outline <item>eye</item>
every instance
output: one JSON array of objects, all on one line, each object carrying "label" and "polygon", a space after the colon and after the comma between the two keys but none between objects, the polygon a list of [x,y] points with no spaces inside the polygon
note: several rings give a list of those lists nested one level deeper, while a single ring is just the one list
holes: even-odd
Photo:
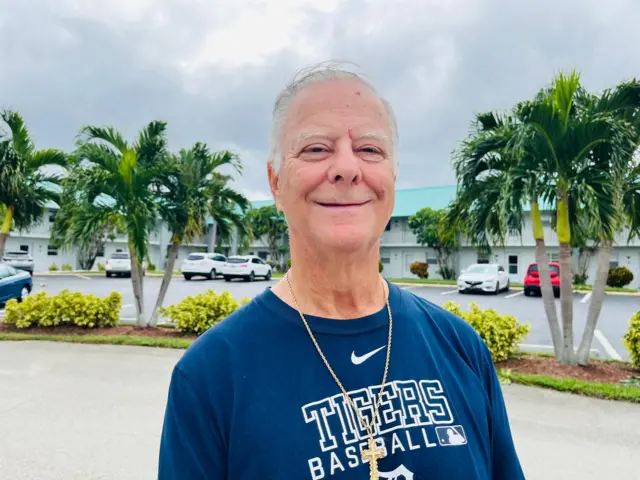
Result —
[{"label": "eye", "polygon": [[313,145],[303,149],[304,154],[305,153],[320,153],[325,152],[328,150],[326,146],[320,145]]},{"label": "eye", "polygon": [[385,158],[384,152],[378,147],[368,145],[359,148],[358,151],[363,158],[364,159],[370,161],[379,161]]}]

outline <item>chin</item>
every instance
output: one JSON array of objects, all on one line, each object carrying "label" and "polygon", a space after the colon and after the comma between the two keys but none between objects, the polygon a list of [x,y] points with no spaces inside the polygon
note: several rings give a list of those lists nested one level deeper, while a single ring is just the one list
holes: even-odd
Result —
[{"label": "chin", "polygon": [[336,228],[329,230],[316,232],[319,242],[324,247],[339,252],[357,252],[370,247],[380,237],[371,234],[370,231],[354,226],[341,226],[340,228]]}]

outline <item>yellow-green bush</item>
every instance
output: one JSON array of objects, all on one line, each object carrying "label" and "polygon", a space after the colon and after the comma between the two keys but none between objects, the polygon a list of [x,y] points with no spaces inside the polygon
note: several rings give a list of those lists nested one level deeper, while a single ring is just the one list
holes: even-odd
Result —
[{"label": "yellow-green bush", "polygon": [[59,269],[59,268],[56,263],[52,263],[48,268],[49,271],[58,271]]},{"label": "yellow-green bush", "polygon": [[49,296],[44,292],[39,292],[30,296],[21,303],[11,299],[6,305],[6,315],[3,321],[7,324],[13,324],[18,328],[67,326],[78,326],[90,328],[116,326],[119,322],[119,315],[122,304],[122,295],[118,292],[112,292],[107,298],[99,298],[92,294],[86,295],[79,292],[72,292],[65,290],[56,295]]},{"label": "yellow-green bush", "polygon": [[100,272],[104,272],[106,268],[105,269],[105,265],[101,263],[98,263],[97,266],[98,271]]},{"label": "yellow-green bush", "polygon": [[504,314],[499,314],[493,309],[482,310],[477,303],[473,302],[469,304],[469,311],[463,312],[460,306],[452,302],[446,302],[442,307],[463,319],[472,326],[487,345],[491,353],[494,362],[499,362],[507,359],[518,350],[518,346],[526,337],[530,330],[530,325],[519,323],[517,319],[512,315]]},{"label": "yellow-green bush", "polygon": [[640,369],[640,310],[630,319],[628,332],[624,336],[625,345],[629,351],[632,361],[634,367]]},{"label": "yellow-green bush", "polygon": [[61,270],[64,271],[72,271],[72,266],[69,264],[64,264],[61,266]]},{"label": "yellow-green bush", "polygon": [[177,327],[182,331],[188,333],[194,333],[199,335],[207,330],[217,323],[225,318],[242,305],[248,303],[250,299],[244,298],[240,304],[234,299],[227,290],[219,294],[210,288],[205,293],[187,297],[177,304],[160,309],[161,314],[167,316],[177,323]]}]

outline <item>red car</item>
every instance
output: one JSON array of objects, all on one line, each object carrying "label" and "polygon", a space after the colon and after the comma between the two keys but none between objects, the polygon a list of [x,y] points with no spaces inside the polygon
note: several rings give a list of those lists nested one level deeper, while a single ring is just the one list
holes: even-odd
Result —
[{"label": "red car", "polygon": [[[541,295],[540,279],[537,262],[529,265],[524,280],[524,296],[531,296],[532,294]],[[551,280],[554,296],[559,297],[560,293],[560,266],[559,262],[549,262],[549,267]]]}]

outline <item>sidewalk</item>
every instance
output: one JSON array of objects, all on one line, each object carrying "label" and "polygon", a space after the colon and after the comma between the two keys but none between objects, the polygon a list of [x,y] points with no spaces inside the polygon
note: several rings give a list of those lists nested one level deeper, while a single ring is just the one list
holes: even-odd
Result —
[{"label": "sidewalk", "polygon": [[[41,342],[0,342],[0,478],[16,480],[153,480],[156,476],[158,446],[170,372],[183,351],[135,347],[84,345]],[[504,389],[517,447],[524,467],[527,480],[600,480],[612,478],[631,479],[638,478],[637,456],[640,449],[640,405],[607,402],[508,384]]]}]

